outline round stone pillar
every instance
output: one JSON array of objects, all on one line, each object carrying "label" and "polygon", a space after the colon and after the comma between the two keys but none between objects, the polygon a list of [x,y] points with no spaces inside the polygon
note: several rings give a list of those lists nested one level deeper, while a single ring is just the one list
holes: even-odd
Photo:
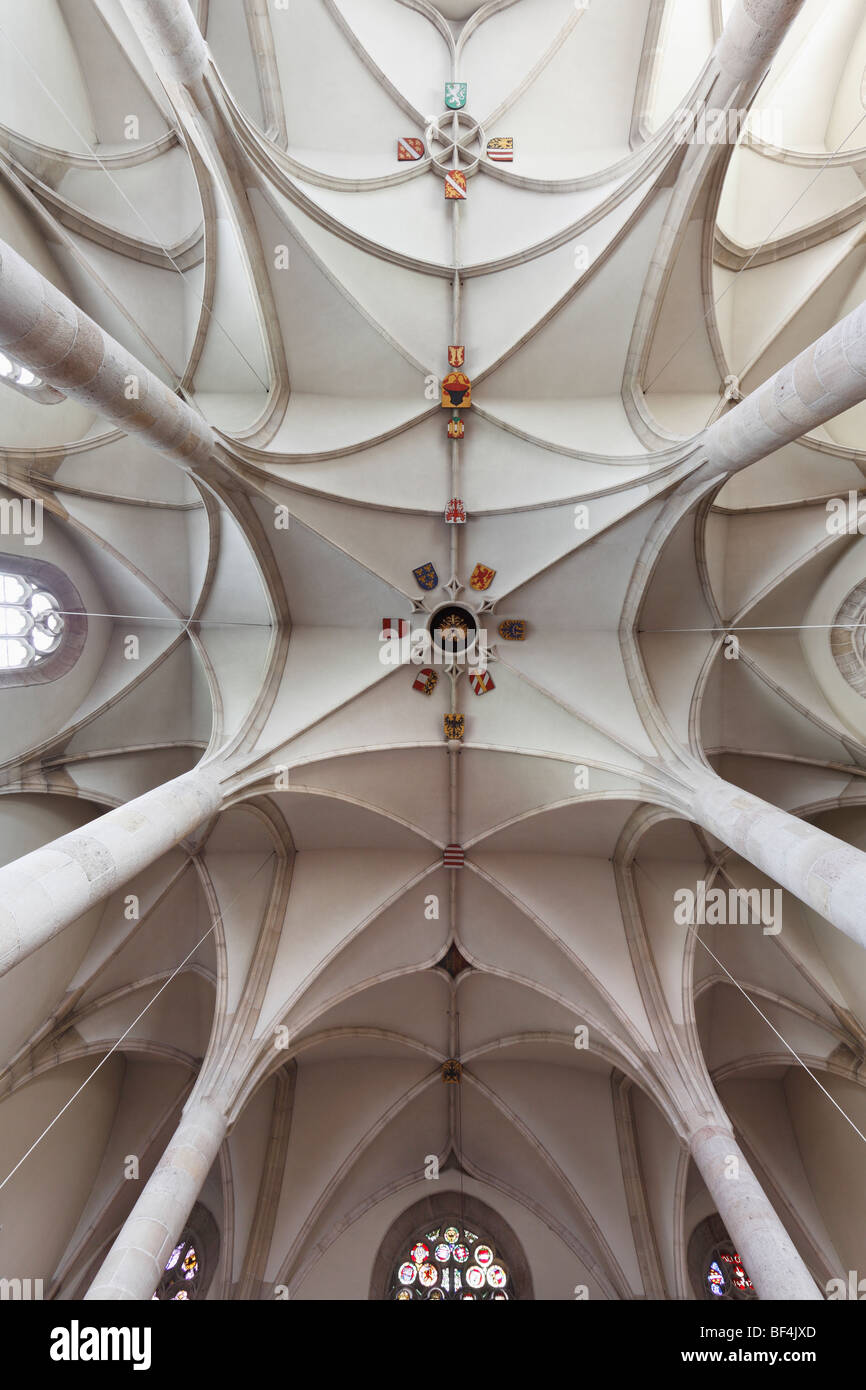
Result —
[{"label": "round stone pillar", "polygon": [[220,1107],[212,1101],[202,1100],[192,1104],[184,1114],[178,1128],[106,1257],[85,1297],[89,1300],[149,1300],[156,1289],[169,1256],[176,1245],[226,1134],[227,1121]]},{"label": "round stone pillar", "polygon": [[0,241],[0,348],[64,394],[89,406],[127,432],[140,435],[145,441],[186,468],[206,465],[212,461],[216,437],[205,420],[5,242]]},{"label": "round stone pillar", "polygon": [[689,1139],[690,1151],[760,1298],[767,1300],[803,1301],[822,1300],[822,1295],[742,1153],[731,1130],[720,1125],[707,1124],[693,1132]]},{"label": "round stone pillar", "polygon": [[38,849],[0,868],[0,976],[75,920],[171,848],[220,809],[222,798],[219,777],[211,767],[197,768],[145,794]]},{"label": "round stone pillar", "polygon": [[691,815],[694,820],[837,927],[861,946],[866,946],[866,854],[843,841],[709,773],[702,778],[693,796]]}]

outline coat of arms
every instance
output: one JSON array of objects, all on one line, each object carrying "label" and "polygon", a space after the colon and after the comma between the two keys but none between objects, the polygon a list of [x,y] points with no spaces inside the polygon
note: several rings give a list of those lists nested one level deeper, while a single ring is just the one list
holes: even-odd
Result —
[{"label": "coat of arms", "polygon": [[513,158],[513,147],[514,143],[512,137],[500,137],[489,140],[487,146],[487,154],[489,159],[496,162],[511,162]]},{"label": "coat of arms", "polygon": [[446,172],[444,183],[446,199],[467,199],[467,183],[465,174],[457,169]]},{"label": "coat of arms", "polygon": [[471,381],[462,371],[451,371],[442,379],[441,398],[441,404],[442,408],[457,409],[468,408],[471,404]]},{"label": "coat of arms", "polygon": [[425,153],[424,143],[421,139],[413,137],[400,137],[397,142],[397,153],[398,161],[416,161],[422,159]]},{"label": "coat of arms", "polygon": [[464,715],[455,713],[444,714],[444,730],[446,739],[451,740],[462,740],[464,736],[465,726],[465,719]]},{"label": "coat of arms", "polygon": [[484,591],[488,589],[495,575],[496,571],[480,563],[475,566],[470,577],[470,586],[477,591]]},{"label": "coat of arms", "polygon": [[413,689],[429,696],[435,690],[438,680],[438,673],[432,668],[422,668],[419,672],[413,684]]},{"label": "coat of arms", "polygon": [[450,500],[445,511],[445,522],[452,524],[462,524],[466,522],[466,514],[462,499],[455,497]]},{"label": "coat of arms", "polygon": [[464,82],[449,82],[445,84],[444,93],[444,101],[445,105],[448,109],[455,110],[463,108],[466,104],[467,96],[468,84]]},{"label": "coat of arms", "polygon": [[430,591],[434,589],[438,586],[438,575],[432,562],[428,562],[412,570],[413,574],[418,584],[423,590]]}]

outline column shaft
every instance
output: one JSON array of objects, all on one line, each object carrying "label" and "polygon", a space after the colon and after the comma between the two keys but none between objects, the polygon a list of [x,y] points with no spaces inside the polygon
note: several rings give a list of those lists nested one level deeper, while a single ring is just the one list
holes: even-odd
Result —
[{"label": "column shaft", "polygon": [[772,453],[866,398],[866,305],[865,301],[706,430],[702,446],[708,461],[693,475],[694,479],[707,479],[736,471]]},{"label": "column shaft", "polygon": [[178,1128],[106,1257],[85,1297],[89,1300],[149,1300],[156,1288],[169,1255],[179,1239],[190,1212],[213,1164],[227,1130],[227,1121],[220,1107],[211,1100],[194,1102],[184,1114]]},{"label": "column shaft", "polygon": [[[760,1298],[766,1300],[821,1300],[822,1296],[780,1220],[750,1168],[731,1131],[719,1125],[705,1125],[690,1136],[691,1153]],[[732,1176],[732,1159],[736,1159],[736,1176]]]},{"label": "column shaft", "polygon": [[131,23],[140,37],[158,75],[167,77],[185,86],[190,86],[202,76],[208,64],[208,49],[187,0],[121,0]]},{"label": "column shaft", "polygon": [[715,58],[723,74],[730,82],[756,82],[767,69],[789,27],[802,7],[805,0],[738,0],[728,18],[715,50]]},{"label": "column shaft", "polygon": [[95,409],[126,432],[142,436],[149,444],[185,466],[207,464],[213,457],[215,438],[207,422],[6,243],[0,240],[0,348],[57,389]]},{"label": "column shaft", "polygon": [[702,779],[693,797],[691,816],[698,823],[809,906],[860,945],[866,947],[866,854],[845,842],[711,774]]},{"label": "column shaft", "polygon": [[219,809],[222,795],[218,775],[210,767],[194,769],[36,850],[0,868],[0,976],[77,919],[81,915],[159,857]]}]

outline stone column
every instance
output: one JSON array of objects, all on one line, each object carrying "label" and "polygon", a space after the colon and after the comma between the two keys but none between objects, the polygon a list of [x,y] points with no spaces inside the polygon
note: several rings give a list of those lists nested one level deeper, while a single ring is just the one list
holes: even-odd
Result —
[{"label": "stone column", "polygon": [[219,778],[210,766],[182,775],[42,847],[0,868],[0,975],[70,925],[77,918],[154,861],[218,810],[222,800]]},{"label": "stone column", "polygon": [[730,1128],[720,1124],[704,1124],[689,1136],[690,1151],[743,1262],[745,1268],[761,1299],[793,1301],[819,1300],[823,1297],[741,1151]]},{"label": "stone column", "polygon": [[866,305],[865,301],[706,430],[701,447],[708,461],[692,475],[690,481],[705,480],[739,470],[772,453],[866,398]]},{"label": "stone column", "polygon": [[805,0],[738,0],[727,21],[716,47],[714,57],[726,81],[731,84],[753,83],[759,79],[769,66],[789,27],[802,7]]},{"label": "stone column", "polygon": [[128,18],[140,38],[157,73],[187,87],[191,86],[204,74],[208,61],[208,49],[187,0],[121,0]]},{"label": "stone column", "polygon": [[207,465],[213,458],[215,435],[206,421],[6,243],[0,240],[0,348],[57,389],[95,409],[126,432],[140,435],[145,441],[186,468]]},{"label": "stone column", "polygon": [[170,1254],[179,1239],[190,1212],[214,1162],[226,1133],[227,1121],[222,1109],[212,1100],[201,1100],[192,1103],[183,1115],[178,1128],[107,1255],[86,1295],[86,1300],[149,1300],[155,1290]]},{"label": "stone column", "polygon": [[866,854],[854,847],[708,772],[699,782],[692,799],[690,817],[809,906],[860,945],[866,947]]}]

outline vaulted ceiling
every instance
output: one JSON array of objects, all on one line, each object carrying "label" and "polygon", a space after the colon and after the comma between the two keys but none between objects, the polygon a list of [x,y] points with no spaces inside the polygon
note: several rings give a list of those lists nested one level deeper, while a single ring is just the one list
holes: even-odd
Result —
[{"label": "vaulted ceiling", "polygon": [[[480,1196],[513,1225],[528,1255],[537,1297],[689,1297],[684,1241],[712,1204],[683,1147],[676,1049],[711,1076],[756,1167],[814,1273],[848,1267],[866,1234],[847,1202],[863,1156],[840,1114],[791,1058],[804,1057],[840,1108],[862,1127],[865,994],[860,948],[792,899],[781,938],[674,924],[672,892],[703,877],[753,887],[768,881],[682,816],[681,768],[696,762],[862,846],[866,735],[863,701],[834,663],[828,633],[863,572],[863,538],[828,532],[826,501],[863,487],[862,406],[686,503],[672,496],[694,466],[697,433],[863,299],[866,23],[858,0],[806,0],[756,97],[739,143],[709,147],[687,168],[680,113],[709,90],[710,54],[731,6],[719,0],[439,0],[199,1],[195,14],[211,53],[205,100],[160,78],[121,0],[0,1],[0,235],[208,420],[220,439],[214,474],[187,473],[71,398],[49,405],[4,388],[0,436],[4,491],[45,503],[44,557],[70,576],[89,615],[85,650],[61,681],[2,692],[0,852],[7,861],[209,758],[232,760],[231,802],[214,822],[0,980],[0,1180],[107,1055],[108,1059],[0,1193],[3,1258],[38,1243],[44,1276],[61,1296],[78,1297],[134,1199],[121,1158],[135,1152],[152,1168],[206,1055],[236,1057],[234,1125],[204,1194],[223,1237],[217,1297],[288,1284],[293,1297],[363,1297],[383,1231],[425,1189],[424,1162],[435,1154],[444,1186]],[[490,628],[492,691],[456,687],[467,734],[455,759],[442,738],[452,688],[444,673],[428,698],[412,688],[417,669],[382,664],[381,617],[424,622],[438,599],[419,590],[411,571],[429,561]],[[440,161],[396,161],[398,137],[448,152],[441,88],[455,73],[469,84],[461,154],[469,196],[452,211]],[[437,388],[456,340],[473,386],[458,463],[466,526],[444,524],[455,464]],[[838,1145],[837,1182],[826,1180],[818,1128]],[[514,162],[489,162],[484,144],[512,136]],[[456,840],[467,853],[461,872],[443,867],[443,847]],[[468,586],[477,562],[496,571],[483,596]],[[499,639],[502,619],[524,619],[525,641]],[[442,1085],[441,1063],[461,1057],[461,1086]],[[27,555],[23,537],[2,537],[6,555]]]}]

